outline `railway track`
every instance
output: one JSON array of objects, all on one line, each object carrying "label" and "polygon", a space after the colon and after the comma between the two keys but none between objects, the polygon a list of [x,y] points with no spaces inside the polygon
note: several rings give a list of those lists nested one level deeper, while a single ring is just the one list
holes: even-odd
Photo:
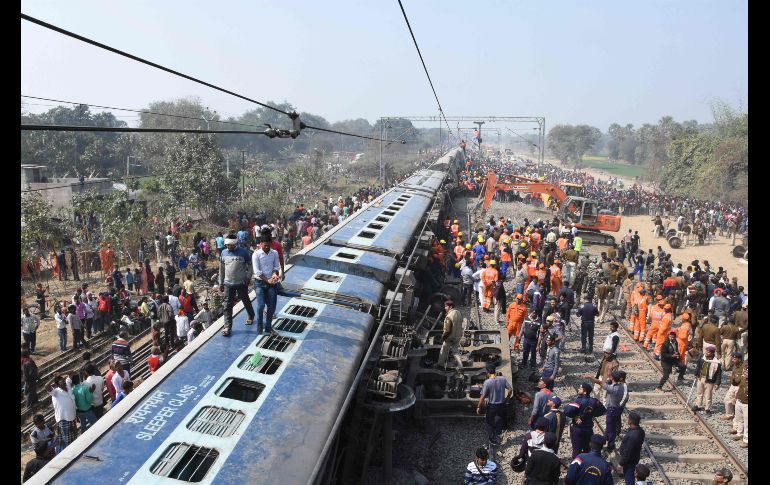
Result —
[{"label": "railway track", "polygon": [[[31,422],[33,416],[43,410],[48,410],[44,414],[47,422],[53,418],[53,412],[50,394],[44,387],[50,380],[56,371],[74,370],[72,363],[80,361],[79,356],[74,359],[63,364],[55,370],[51,371],[48,377],[40,379],[38,385],[38,393],[40,405],[36,408],[25,407],[22,403],[21,419],[22,441],[34,426]],[[132,376],[140,374],[143,378],[150,374],[147,359],[152,349],[152,342],[148,341],[136,348],[132,354]],[[92,362],[100,368],[106,365],[112,354],[111,347],[97,354],[92,354]],[[150,329],[146,329],[130,339],[130,343],[135,343],[149,334]],[[104,395],[108,396],[105,386]],[[112,339],[108,339],[111,345]]]},{"label": "railway track", "polygon": [[[733,484],[748,483],[748,467],[736,454],[733,448],[703,416],[692,411],[687,404],[687,395],[693,382],[691,365],[680,388],[673,384],[674,373],[662,392],[655,390],[662,375],[662,369],[649,353],[632,339],[628,320],[617,318],[623,322],[618,357],[620,368],[626,372],[630,396],[625,412],[635,411],[642,416],[641,426],[646,431],[645,448],[652,473],[650,479],[657,483],[675,484],[712,483],[714,469],[721,465],[729,465],[734,475]],[[562,360],[563,380],[561,384],[570,390],[570,395],[574,395],[585,374],[594,374],[601,362],[593,358],[586,359],[580,353],[579,318],[574,316]],[[605,334],[609,332],[608,324],[596,324],[596,342],[602,342]],[[603,432],[604,417],[595,421]],[[621,436],[615,443],[619,447]],[[626,426],[624,417],[623,424],[624,431]]]}]

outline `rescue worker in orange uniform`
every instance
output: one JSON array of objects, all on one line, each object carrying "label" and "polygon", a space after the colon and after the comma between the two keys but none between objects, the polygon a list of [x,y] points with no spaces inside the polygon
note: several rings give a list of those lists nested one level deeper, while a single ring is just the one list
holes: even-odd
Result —
[{"label": "rescue worker in orange uniform", "polygon": [[557,295],[560,289],[562,281],[561,264],[560,260],[556,259],[553,264],[550,268],[551,280],[551,295]]},{"label": "rescue worker in orange uniform", "polygon": [[[662,295],[658,294],[656,297],[656,304],[649,310],[650,324],[643,347],[648,350],[652,350],[655,344],[658,333],[660,322],[664,314],[664,303]],[[667,339],[667,333],[663,336]]]},{"label": "rescue worker in orange uniform", "polygon": [[689,313],[685,313],[681,315],[681,325],[676,331],[677,335],[676,335],[678,346],[678,352],[680,356],[680,360],[683,364],[687,364],[687,350],[692,334],[692,327]]},{"label": "rescue worker in orange uniform", "polygon": [[495,287],[495,283],[499,278],[499,272],[496,268],[496,260],[490,260],[488,266],[482,271],[481,278],[483,286],[483,294],[484,298],[483,305],[484,312],[490,312],[490,307],[493,297]]},{"label": "rescue worker in orange uniform", "polygon": [[454,248],[455,262],[459,263],[463,258],[463,256],[465,249],[462,245],[463,244],[457,244]]},{"label": "rescue worker in orange uniform", "polygon": [[633,331],[633,338],[639,342],[644,342],[647,329],[647,316],[648,312],[647,293],[646,289],[643,287],[638,289],[632,308],[632,321],[634,322]]},{"label": "rescue worker in orange uniform", "polygon": [[[516,294],[516,301],[510,304],[506,312],[506,327],[508,332],[509,338],[514,335],[518,336],[523,322],[527,315],[527,309],[523,294]],[[519,349],[519,342],[517,338],[514,347],[515,351]]]},{"label": "rescue worker in orange uniform", "polygon": [[538,251],[539,253],[541,241],[541,237],[540,233],[536,230],[530,234],[530,239],[532,246],[533,251]]},{"label": "rescue worker in orange uniform", "polygon": [[661,355],[661,348],[668,335],[672,331],[671,326],[673,319],[672,307],[671,304],[667,303],[664,306],[664,314],[660,320],[657,337],[655,343],[654,353],[656,360],[659,360]]},{"label": "rescue worker in orange uniform", "polygon": [[460,228],[459,224],[459,220],[455,219],[450,227],[450,233],[451,233],[453,237],[457,237]]}]

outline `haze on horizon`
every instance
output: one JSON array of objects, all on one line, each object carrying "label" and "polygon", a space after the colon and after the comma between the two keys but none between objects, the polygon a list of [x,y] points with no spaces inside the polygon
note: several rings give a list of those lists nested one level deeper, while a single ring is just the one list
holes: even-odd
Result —
[{"label": "haze on horizon", "polygon": [[[446,115],[545,116],[548,125],[586,123],[605,131],[611,123],[654,123],[666,114],[678,121],[712,122],[710,102],[718,97],[735,107],[748,111],[748,1],[728,2],[715,1],[581,2],[558,1],[549,3],[494,0],[471,5],[460,1],[402,0]],[[270,3],[237,2],[213,4],[201,1],[117,2],[26,0],[20,11],[55,25],[261,101],[290,102],[299,110],[322,116],[331,122],[362,117],[373,123],[381,116],[437,115],[437,107],[396,1],[369,2],[353,1]],[[140,109],[155,101],[197,96],[223,117],[237,116],[257,106],[71,39],[21,19],[21,94],[113,106]],[[33,112],[48,111],[53,103],[26,99],[25,108]],[[115,112],[122,119],[135,126],[131,113]]]}]

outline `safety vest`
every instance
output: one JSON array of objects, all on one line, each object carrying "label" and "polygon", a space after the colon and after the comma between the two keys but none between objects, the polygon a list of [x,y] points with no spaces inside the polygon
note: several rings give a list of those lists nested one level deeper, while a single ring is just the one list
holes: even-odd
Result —
[{"label": "safety vest", "polygon": [[512,261],[512,257],[510,252],[503,250],[501,250],[501,261],[504,262],[510,262]]},{"label": "safety vest", "polygon": [[481,277],[483,283],[485,287],[487,287],[497,281],[498,281],[499,275],[498,270],[492,267],[488,267],[482,272]]},{"label": "safety vest", "polygon": [[459,231],[459,224],[452,224],[451,227],[451,232],[453,236],[457,236],[456,235]]},{"label": "safety vest", "polygon": [[582,239],[580,236],[576,236],[573,240],[573,244],[575,251],[580,252],[582,249]]},{"label": "safety vest", "polygon": [[546,270],[544,269],[540,269],[535,272],[539,284],[542,285],[545,283],[546,274]]}]

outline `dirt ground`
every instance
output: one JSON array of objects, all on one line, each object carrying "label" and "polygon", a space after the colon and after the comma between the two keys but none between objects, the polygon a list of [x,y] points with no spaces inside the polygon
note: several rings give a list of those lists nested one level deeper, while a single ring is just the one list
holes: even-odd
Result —
[{"label": "dirt ground", "polygon": [[[640,249],[653,249],[653,253],[657,253],[657,246],[660,245],[667,253],[671,253],[674,264],[681,263],[685,267],[692,261],[698,259],[701,263],[707,259],[715,271],[720,265],[724,268],[730,278],[737,277],[740,285],[744,286],[746,294],[748,294],[748,262],[740,258],[735,258],[731,253],[733,247],[731,238],[716,236],[716,241],[710,241],[708,245],[698,246],[691,245],[677,249],[672,249],[664,238],[654,238],[653,233],[654,226],[650,216],[637,215],[639,216],[626,216],[622,218],[620,232],[613,234],[618,242],[630,230],[639,231],[640,241]],[[581,169],[597,178],[606,179],[615,176],[601,170],[590,168]],[[634,181],[631,177],[617,176],[627,186],[633,185]],[[550,163],[565,168],[570,168],[553,159],[545,159],[546,163]],[[651,184],[643,182],[642,186],[647,190],[652,190]],[[740,237],[735,243],[740,244]],[[675,226],[674,220],[670,228]]]}]

